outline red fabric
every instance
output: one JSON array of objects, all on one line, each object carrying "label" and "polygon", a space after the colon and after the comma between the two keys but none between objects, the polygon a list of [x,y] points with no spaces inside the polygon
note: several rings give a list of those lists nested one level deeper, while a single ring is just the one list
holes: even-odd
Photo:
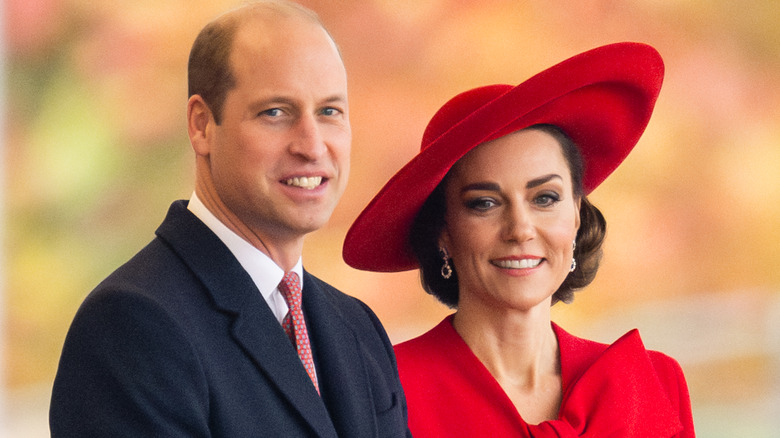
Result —
[{"label": "red fabric", "polygon": [[282,321],[282,325],[286,333],[296,347],[299,356],[316,389],[319,393],[319,388],[311,348],[311,346],[302,310],[302,291],[298,275],[291,271],[286,273],[278,287],[288,305],[289,311]]},{"label": "red fabric", "polygon": [[643,437],[652,438],[675,437],[694,437],[694,432],[687,386],[681,369],[675,360],[661,353],[646,350],[636,330],[631,331],[609,346],[575,337],[553,324],[560,346],[563,398],[557,420],[530,425],[525,422],[501,387],[452,327],[451,316],[426,334],[395,347],[400,375],[408,403],[409,427],[415,438],[438,437],[556,437],[563,438],[586,437]]}]

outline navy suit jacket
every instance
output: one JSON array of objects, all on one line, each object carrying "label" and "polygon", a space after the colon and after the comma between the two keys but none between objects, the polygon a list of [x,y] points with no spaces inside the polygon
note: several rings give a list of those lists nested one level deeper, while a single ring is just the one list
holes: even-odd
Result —
[{"label": "navy suit jacket", "polygon": [[53,437],[391,437],[408,436],[406,405],[398,375],[392,346],[378,319],[367,306],[304,271],[303,282],[303,304],[318,374],[321,396],[317,394],[295,350],[249,276],[227,248],[200,220],[187,210],[185,200],[173,203],[155,238],[149,245],[108,277],[84,300],[68,332],[54,384],[50,409],[50,426]]}]

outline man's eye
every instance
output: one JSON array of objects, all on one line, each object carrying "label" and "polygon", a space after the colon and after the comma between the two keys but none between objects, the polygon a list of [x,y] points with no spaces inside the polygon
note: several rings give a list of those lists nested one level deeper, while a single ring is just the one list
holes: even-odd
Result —
[{"label": "man's eye", "polygon": [[331,107],[327,107],[322,110],[322,115],[329,116],[334,116],[342,113],[341,112],[341,111],[335,108]]},{"label": "man's eye", "polygon": [[272,108],[260,112],[259,115],[261,116],[274,117],[278,117],[282,115],[282,110],[278,108]]}]

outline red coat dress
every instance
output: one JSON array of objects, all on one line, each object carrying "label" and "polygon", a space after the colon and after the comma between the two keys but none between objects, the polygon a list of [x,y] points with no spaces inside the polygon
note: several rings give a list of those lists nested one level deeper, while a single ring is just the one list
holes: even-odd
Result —
[{"label": "red coat dress", "polygon": [[525,422],[499,384],[453,328],[451,315],[429,332],[395,347],[400,376],[408,404],[409,428],[415,438],[438,437],[454,438],[459,437],[554,437],[563,438],[586,437],[643,437],[652,438],[675,437],[694,437],[694,432],[688,390],[681,368],[675,360],[661,353],[645,349],[637,330],[632,330],[610,346],[575,337],[553,323],[553,329],[559,341],[563,398],[557,419],[534,425]]}]

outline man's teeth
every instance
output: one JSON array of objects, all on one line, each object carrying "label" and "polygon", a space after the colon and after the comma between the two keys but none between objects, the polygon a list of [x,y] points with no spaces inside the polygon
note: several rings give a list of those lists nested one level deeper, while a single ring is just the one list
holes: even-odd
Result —
[{"label": "man's teeth", "polygon": [[495,262],[495,265],[502,268],[513,269],[521,269],[532,268],[537,266],[541,263],[542,259],[521,259],[519,260],[500,260]]},{"label": "man's teeth", "polygon": [[323,178],[320,176],[315,176],[313,177],[297,177],[291,178],[286,180],[286,184],[292,186],[300,187],[306,189],[313,189],[317,187],[321,184]]}]

